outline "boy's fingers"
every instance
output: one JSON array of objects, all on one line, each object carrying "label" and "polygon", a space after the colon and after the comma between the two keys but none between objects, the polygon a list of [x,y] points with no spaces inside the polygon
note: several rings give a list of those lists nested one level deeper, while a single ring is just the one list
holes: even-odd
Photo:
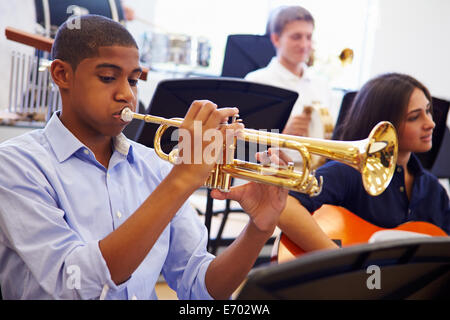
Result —
[{"label": "boy's fingers", "polygon": [[269,148],[268,151],[269,156],[275,155],[277,158],[281,160],[284,165],[287,165],[288,163],[293,161],[289,156],[284,153],[284,151],[278,148]]},{"label": "boy's fingers", "polygon": [[213,111],[209,113],[205,123],[203,124],[208,128],[216,128],[222,123],[227,122],[228,118],[238,114],[239,110],[236,108],[221,108]]},{"label": "boy's fingers", "polygon": [[217,105],[207,100],[202,100],[202,105],[200,109],[194,119],[196,121],[202,121],[202,125],[204,125],[209,119],[211,115],[217,111]]},{"label": "boy's fingers", "polygon": [[207,102],[207,100],[197,100],[193,101],[185,116],[185,121],[193,121],[194,119],[197,115],[201,108],[202,108],[203,104]]},{"label": "boy's fingers", "polygon": [[256,160],[260,162],[263,165],[269,165],[271,161],[270,156],[269,156],[267,151],[263,152],[258,152],[255,154]]},{"label": "boy's fingers", "polygon": [[211,195],[214,199],[221,200],[229,199],[231,200],[240,201],[241,196],[241,192],[239,191],[245,186],[235,186],[237,187],[232,187],[229,192],[221,192],[220,190],[216,189],[211,190],[210,196]]}]

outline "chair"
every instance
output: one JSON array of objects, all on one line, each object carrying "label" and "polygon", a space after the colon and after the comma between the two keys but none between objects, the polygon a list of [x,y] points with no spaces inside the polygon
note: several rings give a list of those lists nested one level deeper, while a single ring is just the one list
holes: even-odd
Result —
[{"label": "chair", "polygon": [[235,35],[228,35],[221,77],[230,77],[243,78],[250,72],[267,66],[271,59],[276,53],[275,49],[268,35],[233,34]]},{"label": "chair", "polygon": [[[208,99],[220,106],[234,106],[239,107],[240,117],[247,128],[260,129],[277,129],[281,132],[290,114],[292,107],[298,97],[298,93],[276,87],[230,78],[187,78],[161,81],[158,85],[148,108],[148,113],[166,118],[184,117],[192,101],[199,99]],[[229,244],[232,240],[222,239],[222,235],[229,213],[243,210],[233,210],[228,199],[224,210],[219,212],[213,212],[213,201],[208,192],[205,214],[205,224],[208,230],[209,241],[208,248],[212,253],[216,253],[218,246]],[[153,140],[158,126],[150,123],[143,123],[137,141],[149,147],[153,147]],[[210,234],[212,216],[220,213],[224,213],[218,235],[212,240]],[[164,152],[169,152],[178,142],[171,140],[170,128],[161,139],[161,146]],[[253,161],[255,156],[248,154],[250,149],[255,151],[256,147],[247,146],[247,151],[240,160]]]},{"label": "chair", "polygon": [[450,131],[447,126],[444,131],[444,136],[442,140],[441,146],[437,154],[434,162],[431,171],[434,175],[440,179],[450,178],[450,165],[449,167],[450,159]]},{"label": "chair", "polygon": [[[417,154],[420,161],[424,168],[428,170],[439,178],[450,178],[450,166],[447,165],[450,163],[450,134],[449,129],[446,124],[449,110],[450,102],[438,98],[432,97],[433,113],[433,118],[436,124],[436,126],[433,132],[432,143],[432,147],[428,152]],[[337,140],[341,132],[343,119],[351,107],[353,100],[357,93],[356,91],[350,91],[345,94],[342,101],[337,121],[332,137],[332,139]]]},{"label": "chair", "polygon": [[448,165],[450,162],[450,132],[446,122],[449,113],[450,101],[447,101],[433,97],[432,99],[433,109],[433,118],[436,124],[433,134],[432,141],[433,145],[431,150],[426,153],[418,154],[418,156],[425,168],[431,171],[437,178],[450,178],[450,166]]}]

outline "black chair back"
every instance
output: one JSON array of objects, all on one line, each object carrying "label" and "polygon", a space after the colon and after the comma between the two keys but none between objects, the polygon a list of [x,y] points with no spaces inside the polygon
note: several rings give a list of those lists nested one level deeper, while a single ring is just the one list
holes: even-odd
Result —
[{"label": "black chair back", "polygon": [[250,72],[265,67],[276,53],[273,45],[268,35],[233,34],[235,35],[228,35],[221,77],[228,77],[243,78]]}]

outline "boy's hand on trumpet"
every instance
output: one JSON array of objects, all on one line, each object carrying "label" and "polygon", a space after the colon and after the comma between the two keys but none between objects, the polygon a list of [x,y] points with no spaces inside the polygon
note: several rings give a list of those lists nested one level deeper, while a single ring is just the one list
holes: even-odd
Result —
[{"label": "boy's hand on trumpet", "polygon": [[[243,209],[251,217],[251,222],[258,230],[267,234],[267,236],[271,236],[278,222],[279,217],[285,206],[288,193],[287,189],[280,187],[253,182],[231,188],[229,192],[225,193],[215,189],[211,191],[211,196],[216,199],[221,200],[228,199],[238,201]],[[281,159],[278,155],[278,150],[269,149],[268,152],[256,153],[257,160],[264,163],[270,162],[276,165],[285,165],[290,159],[280,153]]]},{"label": "boy's hand on trumpet", "polygon": [[216,163],[218,158],[223,156],[223,144],[226,140],[226,135],[235,135],[239,130],[244,128],[243,124],[237,123],[227,124],[228,118],[237,115],[239,111],[237,108],[219,108],[213,102],[206,100],[197,100],[192,103],[181,125],[178,130],[179,136],[178,151],[178,164],[173,168],[188,182],[193,184],[195,188],[202,186]]}]

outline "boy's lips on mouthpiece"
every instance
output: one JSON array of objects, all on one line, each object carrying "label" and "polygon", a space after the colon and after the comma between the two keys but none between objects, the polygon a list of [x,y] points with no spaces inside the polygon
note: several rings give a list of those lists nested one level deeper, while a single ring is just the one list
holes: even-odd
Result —
[{"label": "boy's lips on mouthpiece", "polygon": [[[128,106],[125,106],[120,112],[118,115],[118,116],[123,122],[127,123],[132,121],[133,117],[133,113],[132,109]],[[114,115],[115,117],[117,116],[115,115]]]}]

